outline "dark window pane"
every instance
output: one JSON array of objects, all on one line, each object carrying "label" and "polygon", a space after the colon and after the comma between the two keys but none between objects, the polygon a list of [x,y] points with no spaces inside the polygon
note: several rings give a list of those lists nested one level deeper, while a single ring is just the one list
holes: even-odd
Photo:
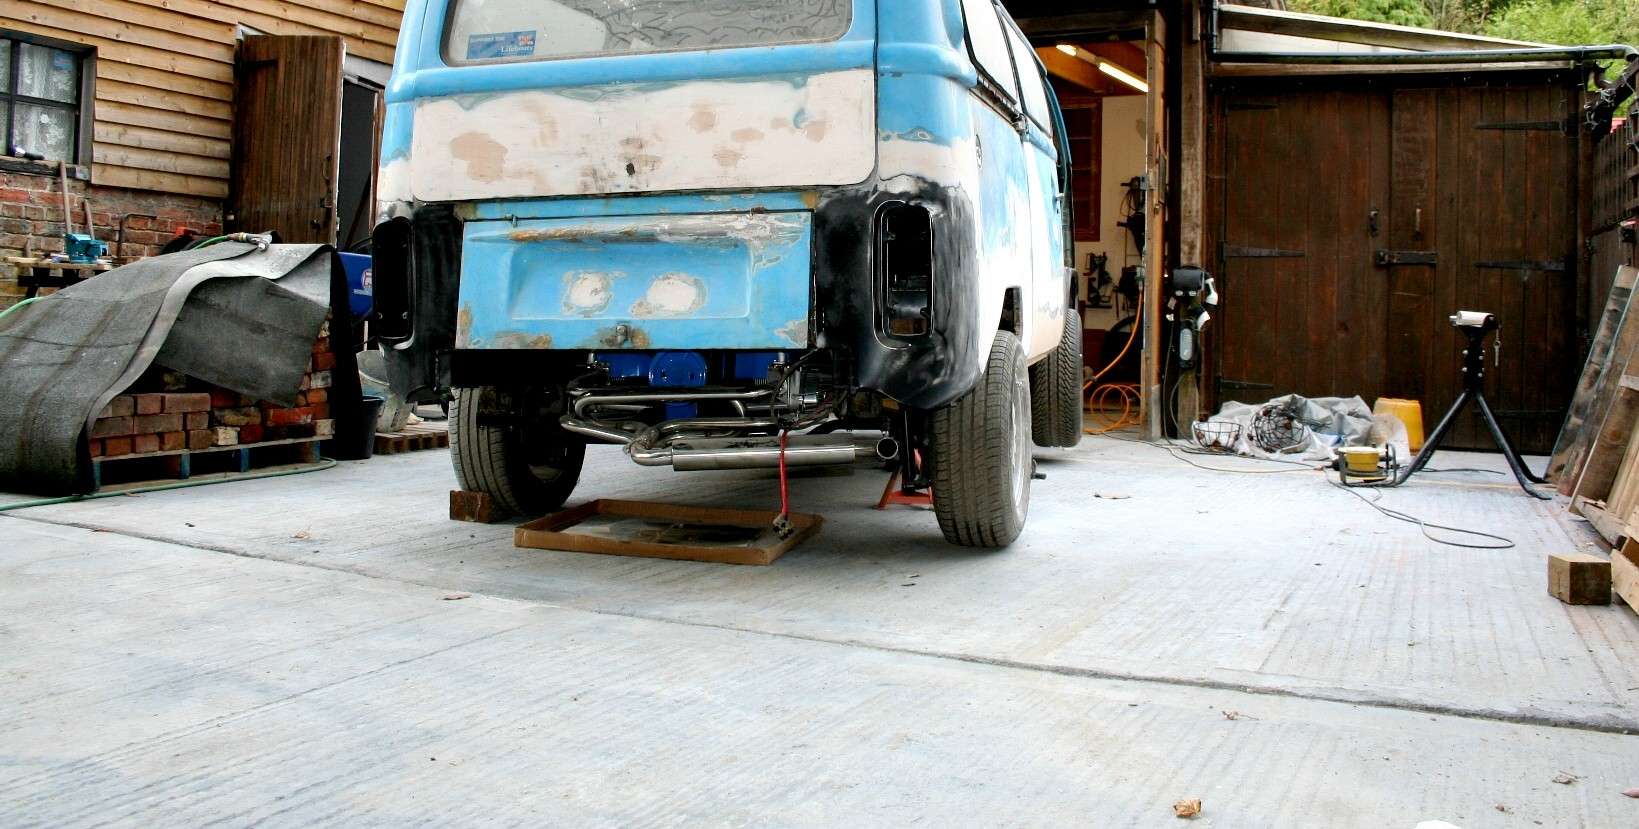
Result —
[{"label": "dark window pane", "polygon": [[18,67],[17,94],[38,98],[59,101],[71,104],[77,102],[79,62],[76,55],[64,50],[24,43],[19,45],[20,49]]},{"label": "dark window pane", "polygon": [[69,108],[44,106],[17,102],[13,111],[14,144],[27,151],[44,155],[47,159],[74,161],[74,143],[75,111]]},{"label": "dark window pane", "polygon": [[835,40],[847,32],[852,18],[852,0],[453,0],[445,58],[454,63],[483,63],[616,54],[627,54],[783,44]]}]

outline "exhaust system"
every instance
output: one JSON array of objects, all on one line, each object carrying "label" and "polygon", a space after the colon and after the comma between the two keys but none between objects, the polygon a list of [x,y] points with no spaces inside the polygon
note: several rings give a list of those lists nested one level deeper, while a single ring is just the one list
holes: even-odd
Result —
[{"label": "exhaust system", "polygon": [[[732,418],[692,418],[669,421],[634,432],[566,416],[559,421],[565,430],[604,441],[623,444],[634,461],[642,466],[670,466],[679,471],[693,471],[768,468],[779,467],[781,452],[778,439],[774,436],[716,435],[712,433],[779,429],[775,421]],[[898,444],[892,439],[856,441],[850,435],[788,435],[784,456],[786,466],[848,465],[858,461],[881,457],[886,443],[897,456]]]}]

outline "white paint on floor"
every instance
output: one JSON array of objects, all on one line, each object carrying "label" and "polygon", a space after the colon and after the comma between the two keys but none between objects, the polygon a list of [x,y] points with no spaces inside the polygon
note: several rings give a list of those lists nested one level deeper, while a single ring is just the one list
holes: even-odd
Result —
[{"label": "white paint on floor", "polygon": [[[1072,451],[1044,451],[1027,534],[1009,551],[973,552],[944,546],[929,513],[869,510],[886,476],[870,470],[793,481],[794,507],[827,515],[822,535],[765,569],[515,550],[510,527],[455,524],[443,518],[451,477],[444,451],[391,456],[308,475],[23,510],[0,519],[10,542],[0,564],[0,810],[5,825],[409,823],[839,825],[1171,825],[1174,799],[1204,798],[1203,826],[1407,826],[1435,818],[1466,826],[1625,826],[1639,824],[1639,802],[1619,793],[1639,783],[1639,725],[1639,617],[1624,606],[1567,608],[1545,594],[1546,553],[1585,546],[1591,536],[1556,505],[1530,501],[1500,475],[1443,472],[1383,495],[1385,503],[1438,522],[1488,529],[1519,541],[1514,551],[1438,547],[1303,471],[1252,476],[1195,470],[1150,447],[1097,438]],[[638,470],[613,450],[593,450],[579,497],[648,497],[691,503],[769,506],[777,495],[766,475]],[[1496,457],[1450,453],[1433,465],[1501,468]],[[1265,469],[1250,462],[1212,458],[1206,465]]]}]

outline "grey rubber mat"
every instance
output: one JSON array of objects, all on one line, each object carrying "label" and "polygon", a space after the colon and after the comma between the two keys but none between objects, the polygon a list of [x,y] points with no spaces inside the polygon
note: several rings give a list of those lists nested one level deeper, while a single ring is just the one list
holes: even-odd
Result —
[{"label": "grey rubber mat", "polygon": [[319,245],[257,245],[227,242],[209,247],[140,260],[58,292],[0,318],[0,488],[43,494],[63,494],[89,490],[92,476],[83,434],[103,406],[156,364],[244,394],[286,404],[293,403],[314,342],[331,305],[335,273],[332,249]]}]

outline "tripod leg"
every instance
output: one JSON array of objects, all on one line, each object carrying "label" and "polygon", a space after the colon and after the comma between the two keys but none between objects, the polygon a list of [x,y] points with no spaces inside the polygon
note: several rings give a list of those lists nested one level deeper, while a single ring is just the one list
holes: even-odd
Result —
[{"label": "tripod leg", "polygon": [[1439,422],[1411,463],[1402,468],[1395,481],[1396,486],[1402,483],[1425,466],[1432,457],[1447,434],[1455,425],[1457,417],[1472,397],[1472,391],[1464,390]]},{"label": "tripod leg", "polygon": [[1540,499],[1551,500],[1552,496],[1540,493],[1531,486],[1532,483],[1542,483],[1543,479],[1536,476],[1527,469],[1523,460],[1514,449],[1501,429],[1483,395],[1479,393],[1476,397],[1482,415],[1495,441],[1501,449],[1511,469],[1522,488],[1528,493]]}]

